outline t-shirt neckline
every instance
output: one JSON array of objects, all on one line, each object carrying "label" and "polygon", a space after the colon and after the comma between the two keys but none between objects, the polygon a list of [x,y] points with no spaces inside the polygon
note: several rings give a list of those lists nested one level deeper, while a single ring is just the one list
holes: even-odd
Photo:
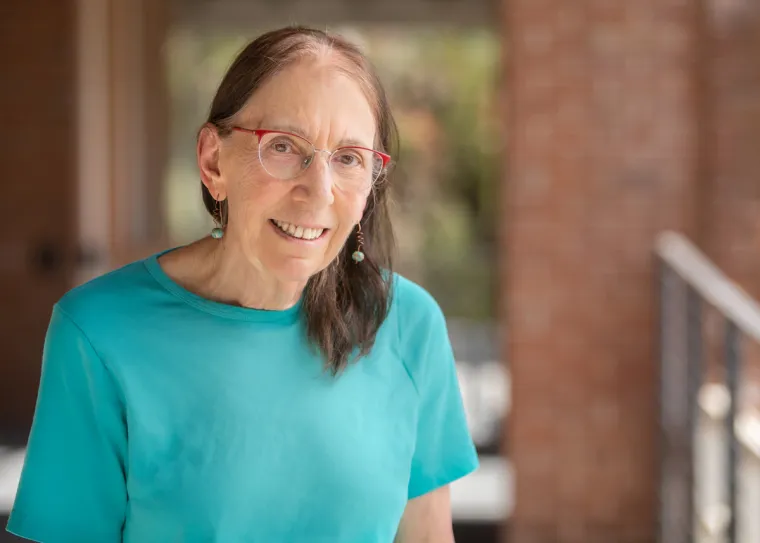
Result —
[{"label": "t-shirt neckline", "polygon": [[303,297],[292,307],[282,310],[268,310],[242,307],[210,300],[188,290],[172,279],[163,269],[159,261],[159,257],[177,248],[171,248],[152,255],[144,260],[145,266],[154,279],[164,288],[173,295],[188,304],[205,312],[222,317],[253,322],[288,323],[294,322],[298,319],[302,305]]}]

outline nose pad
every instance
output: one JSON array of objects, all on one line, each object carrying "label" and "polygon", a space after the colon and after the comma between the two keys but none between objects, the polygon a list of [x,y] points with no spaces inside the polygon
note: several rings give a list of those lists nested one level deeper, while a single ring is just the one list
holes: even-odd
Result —
[{"label": "nose pad", "polygon": [[317,149],[313,155],[305,157],[302,164],[302,169],[304,170],[308,168],[314,161],[319,154],[320,153],[324,153],[328,164],[328,171],[329,169],[329,160],[331,155],[329,151]]},{"label": "nose pad", "polygon": [[307,175],[301,182],[306,191],[303,192],[304,198],[316,199],[329,205],[333,202],[332,183],[332,173],[329,161],[330,153],[321,150],[317,150],[310,156],[304,156],[302,163],[302,171],[306,170],[309,166],[313,164],[320,153],[324,153],[328,159],[325,165],[324,171],[320,168],[313,168],[309,170],[312,173]]}]

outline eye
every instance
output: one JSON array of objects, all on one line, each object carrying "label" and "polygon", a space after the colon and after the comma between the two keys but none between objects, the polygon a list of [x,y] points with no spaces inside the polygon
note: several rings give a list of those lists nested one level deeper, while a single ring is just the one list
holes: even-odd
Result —
[{"label": "eye", "polygon": [[297,148],[292,140],[286,137],[279,137],[273,141],[268,145],[268,149],[273,152],[277,154],[287,154],[297,152]]},{"label": "eye", "polygon": [[363,161],[361,155],[355,151],[351,150],[343,150],[336,154],[335,160],[342,166],[349,167],[358,167],[362,165]]}]

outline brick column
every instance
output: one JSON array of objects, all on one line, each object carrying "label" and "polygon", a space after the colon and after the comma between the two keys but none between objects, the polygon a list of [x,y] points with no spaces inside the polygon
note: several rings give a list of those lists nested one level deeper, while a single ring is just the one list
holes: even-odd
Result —
[{"label": "brick column", "polygon": [[[705,26],[706,41],[709,45],[705,52],[706,88],[705,103],[709,109],[705,130],[709,178],[704,204],[705,214],[710,218],[702,240],[704,249],[723,271],[756,299],[760,299],[760,5],[752,0],[737,0],[732,2],[714,1]],[[760,409],[760,345],[746,340],[742,346],[745,354],[743,403]],[[713,379],[723,380],[722,318],[711,311],[708,329],[708,338],[711,356],[710,374]]]},{"label": "brick column", "polygon": [[708,52],[710,123],[709,141],[714,150],[712,154],[710,196],[706,201],[712,225],[705,239],[706,250],[722,269],[738,282],[755,298],[760,298],[760,205],[760,5],[752,0],[738,0],[730,2],[712,1],[713,9],[707,24],[711,48]]},{"label": "brick column", "polygon": [[697,71],[697,17],[695,0],[639,0],[635,3],[598,0],[506,0],[506,92],[508,96],[504,250],[506,254],[504,304],[507,326],[506,357],[512,373],[513,403],[507,430],[508,454],[516,470],[516,505],[507,539],[512,543],[648,543],[654,541],[656,504],[657,369],[656,364],[653,245],[656,234],[666,227],[694,235],[697,211],[697,159],[700,104]]}]

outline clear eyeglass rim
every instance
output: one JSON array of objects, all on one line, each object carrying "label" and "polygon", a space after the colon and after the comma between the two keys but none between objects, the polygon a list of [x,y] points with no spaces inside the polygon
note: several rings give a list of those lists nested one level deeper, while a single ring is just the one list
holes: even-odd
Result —
[{"label": "clear eyeglass rim", "polygon": [[371,182],[375,183],[387,169],[388,165],[391,161],[391,156],[379,150],[361,146],[353,145],[341,146],[331,151],[317,148],[312,142],[300,135],[290,132],[281,130],[259,129],[252,129],[239,126],[231,126],[232,130],[250,134],[254,134],[257,138],[257,156],[261,165],[267,173],[276,179],[284,181],[288,181],[296,178],[306,171],[313,162],[313,159],[307,167],[302,169],[292,177],[280,177],[273,174],[267,169],[261,156],[261,149],[260,144],[263,137],[269,134],[280,134],[290,136],[303,141],[310,145],[313,151],[312,158],[319,152],[323,152],[328,153],[330,157],[336,152],[342,149],[358,149],[373,152],[380,156],[382,160],[382,166],[376,177]]}]

